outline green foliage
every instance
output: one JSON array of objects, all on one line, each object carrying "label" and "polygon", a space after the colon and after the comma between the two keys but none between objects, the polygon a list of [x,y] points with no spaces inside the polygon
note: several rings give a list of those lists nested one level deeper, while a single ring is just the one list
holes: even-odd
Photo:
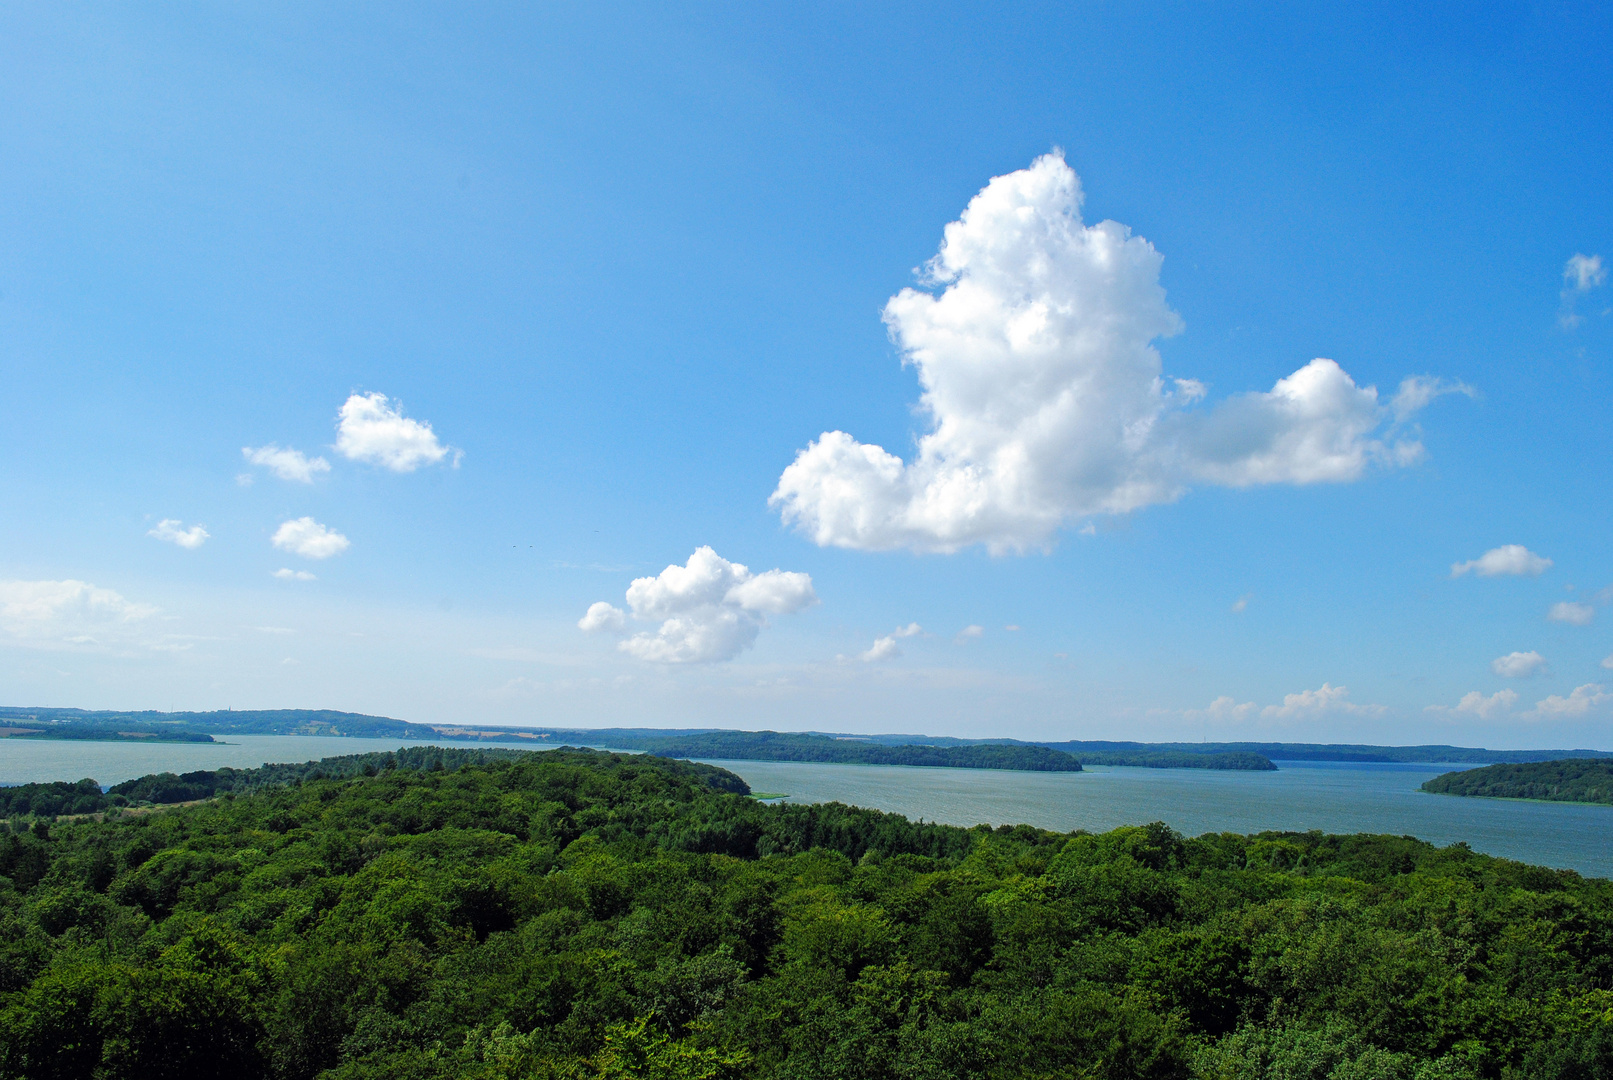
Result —
[{"label": "green foliage", "polygon": [[25,784],[0,788],[0,818],[31,816],[52,817],[60,815],[93,813],[105,808],[107,802],[98,784],[92,779],[84,779],[74,783],[58,782]]},{"label": "green foliage", "polygon": [[1496,798],[1517,798],[1592,803],[1613,805],[1613,761],[1581,758],[1533,763],[1499,764],[1482,768],[1446,773],[1426,781],[1421,788],[1433,793]]},{"label": "green foliage", "polygon": [[141,779],[136,795],[208,791],[202,803],[106,820],[66,820],[0,835],[0,1078],[262,1077],[268,1080],[517,1080],[845,1080],[1084,1077],[1111,1080],[1613,1080],[1613,885],[1398,837],[1279,834],[1185,838],[1158,824],[1092,834],[927,825],[839,804],[764,806],[723,770],[649,757],[563,750],[538,753],[422,748],[296,765]]}]

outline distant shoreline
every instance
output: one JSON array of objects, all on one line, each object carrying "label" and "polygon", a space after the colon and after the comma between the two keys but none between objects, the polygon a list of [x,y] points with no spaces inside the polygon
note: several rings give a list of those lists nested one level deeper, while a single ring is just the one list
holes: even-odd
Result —
[{"label": "distant shoreline", "polygon": [[208,712],[100,711],[46,707],[0,707],[0,729],[9,738],[38,741],[79,740],[122,742],[214,743],[229,735],[288,735],[373,738],[474,745],[549,746],[585,744],[676,757],[1003,769],[1019,771],[1078,771],[1083,766],[1269,771],[1279,768],[1275,761],[1371,764],[1450,764],[1479,766],[1559,760],[1613,758],[1613,752],[1587,749],[1500,750],[1442,745],[1397,746],[1261,742],[1147,743],[1133,741],[977,739],[906,734],[858,734],[703,728],[527,728],[489,724],[428,724],[333,710],[221,710]]}]

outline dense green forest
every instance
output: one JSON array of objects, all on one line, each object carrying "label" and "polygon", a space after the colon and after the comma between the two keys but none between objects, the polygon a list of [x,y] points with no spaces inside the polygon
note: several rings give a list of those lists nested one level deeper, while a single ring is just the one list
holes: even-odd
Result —
[{"label": "dense green forest", "polygon": [[0,1078],[78,1077],[469,1078],[1109,1078],[1406,1080],[1606,1078],[1613,1067],[1613,884],[1395,837],[1286,834],[1184,838],[1159,825],[1063,836],[1027,827],[957,829],[839,805],[761,805],[724,771],[651,757],[568,751],[521,755],[424,748],[237,773],[206,803],[146,812],[109,810],[107,820],[13,822],[0,837]]},{"label": "dense green forest", "polygon": [[1518,798],[1607,804],[1613,806],[1613,760],[1568,759],[1548,762],[1521,764],[1500,764],[1482,768],[1446,773],[1426,781],[1422,786],[1423,790],[1442,794],[1499,798]]},{"label": "dense green forest", "polygon": [[[0,787],[0,817],[82,815],[117,809],[169,805],[202,800],[228,794],[245,794],[272,787],[294,786],[306,780],[343,779],[376,775],[380,770],[397,768],[431,771],[520,759],[534,751],[493,748],[463,749],[422,746],[389,751],[340,756],[296,764],[270,764],[248,769],[224,768],[175,774],[171,772],[150,774],[111,786],[104,792],[94,779]],[[663,762],[662,766],[684,775],[697,776],[714,789],[749,795],[749,787],[742,779],[725,770],[693,762]]]},{"label": "dense green forest", "polygon": [[22,816],[54,817],[58,815],[87,814],[105,810],[113,803],[92,778],[72,783],[63,782],[33,783],[14,786],[0,786],[0,819]]}]

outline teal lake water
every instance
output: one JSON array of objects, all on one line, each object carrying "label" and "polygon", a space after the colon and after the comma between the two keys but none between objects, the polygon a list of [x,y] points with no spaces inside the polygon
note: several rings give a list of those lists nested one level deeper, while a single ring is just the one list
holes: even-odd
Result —
[{"label": "teal lake water", "polygon": [[[1443,846],[1465,840],[1475,851],[1613,878],[1613,807],[1432,796],[1417,789],[1424,780],[1458,766],[1283,763],[1277,772],[1233,772],[1092,767],[1080,774],[713,760],[744,778],[757,791],[787,793],[791,802],[839,801],[954,825],[1026,823],[1056,831],[1107,829],[1159,820],[1186,834],[1316,829],[1337,833],[1365,832],[1415,836]],[[0,784],[93,778],[105,785],[153,772],[256,766],[268,762],[293,762],[411,745],[400,741],[332,737],[233,736],[227,744],[157,744],[0,741]]]}]

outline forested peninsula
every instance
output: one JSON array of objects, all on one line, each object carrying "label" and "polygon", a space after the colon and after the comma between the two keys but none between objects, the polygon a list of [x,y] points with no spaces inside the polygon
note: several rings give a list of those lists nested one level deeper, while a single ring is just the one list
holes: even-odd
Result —
[{"label": "forested peninsula", "polygon": [[214,795],[192,805],[74,820],[13,820],[0,838],[0,1078],[236,1077],[281,1080],[681,1078],[791,1080],[1095,1077],[1110,1080],[1579,1078],[1603,1076],[1613,1052],[1613,884],[1398,837],[1289,834],[1181,836],[1158,824],[1095,835],[1014,827],[959,829],[841,805],[761,805],[730,772],[644,755],[413,747],[407,751],[212,774]]},{"label": "forested peninsula", "polygon": [[1613,760],[1569,759],[1549,762],[1493,765],[1487,767],[1446,773],[1426,781],[1421,788],[1432,793],[1479,797],[1531,799],[1613,805]]},{"label": "forested peninsula", "polygon": [[622,748],[671,757],[772,761],[787,761],[1066,772],[1081,772],[1081,761],[1068,753],[1032,745],[976,744],[939,746],[918,744],[889,745],[856,739],[792,733],[717,731],[698,734],[665,736],[630,736],[609,740]]}]

